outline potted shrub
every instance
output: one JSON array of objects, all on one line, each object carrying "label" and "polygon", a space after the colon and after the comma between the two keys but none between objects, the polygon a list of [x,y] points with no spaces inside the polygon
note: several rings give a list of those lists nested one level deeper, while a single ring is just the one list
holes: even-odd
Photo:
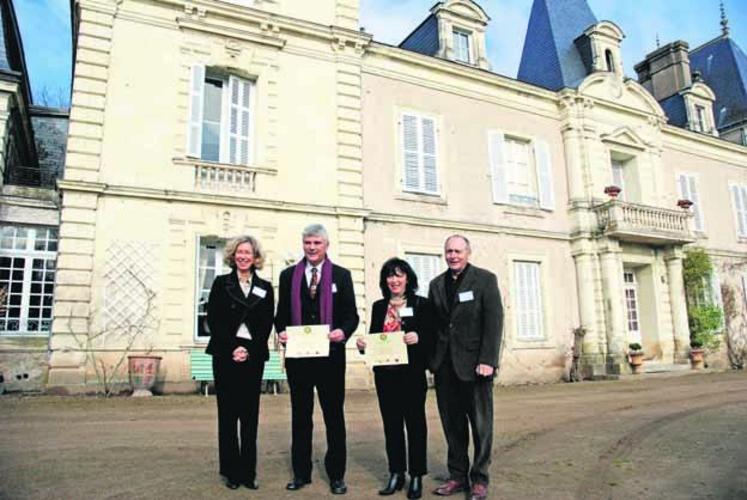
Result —
[{"label": "potted shrub", "polygon": [[704,366],[704,355],[703,342],[698,339],[693,339],[690,344],[691,348],[690,351],[690,355],[691,365],[692,369],[702,369]]},{"label": "potted shrub", "polygon": [[640,343],[629,343],[628,358],[633,374],[638,374],[642,373],[643,369],[643,359],[644,353],[642,347]]}]

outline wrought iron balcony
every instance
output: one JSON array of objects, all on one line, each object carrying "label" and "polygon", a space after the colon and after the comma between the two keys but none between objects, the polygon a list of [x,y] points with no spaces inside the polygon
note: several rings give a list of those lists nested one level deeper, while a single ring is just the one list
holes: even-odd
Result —
[{"label": "wrought iron balcony", "polygon": [[683,244],[696,241],[691,226],[691,213],[686,210],[668,209],[611,199],[610,201],[594,207],[600,233],[623,241],[660,245]]}]

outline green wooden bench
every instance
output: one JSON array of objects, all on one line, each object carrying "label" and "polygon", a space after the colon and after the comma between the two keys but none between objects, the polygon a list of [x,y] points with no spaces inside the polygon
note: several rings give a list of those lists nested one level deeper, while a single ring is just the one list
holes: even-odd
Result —
[{"label": "green wooden bench", "polygon": [[[194,349],[190,351],[190,373],[193,380],[200,382],[201,386],[201,391],[208,395],[208,385],[213,382],[212,361],[212,357],[201,350]],[[287,376],[283,368],[280,353],[276,351],[271,351],[269,360],[265,363],[263,375],[263,381],[267,382],[273,386],[273,393],[277,394],[279,382],[287,380]]]}]

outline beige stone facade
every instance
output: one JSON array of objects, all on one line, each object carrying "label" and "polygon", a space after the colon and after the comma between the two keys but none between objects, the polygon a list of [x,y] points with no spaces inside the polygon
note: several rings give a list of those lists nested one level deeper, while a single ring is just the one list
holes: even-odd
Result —
[{"label": "beige stone facade", "polygon": [[[659,105],[642,86],[616,72],[593,72],[578,88],[553,92],[485,71],[484,39],[477,46],[479,65],[464,64],[380,44],[358,29],[358,0],[290,1],[83,0],[76,3],[79,18],[68,151],[62,193],[61,229],[48,386],[78,390],[95,382],[74,335],[117,328],[143,299],[132,289],[143,285],[152,295],[153,315],[133,350],[163,355],[162,375],[165,390],[191,388],[189,351],[204,349],[197,320],[205,243],[248,232],[260,238],[269,257],[262,275],[276,284],[280,270],[300,256],[300,229],[319,221],[331,231],[331,258],[352,270],[364,332],[369,304],[378,298],[378,271],[384,260],[395,255],[410,259],[425,278],[445,269],[440,255],[444,237],[458,231],[473,240],[473,263],[497,273],[506,312],[505,337],[500,378],[501,383],[552,382],[567,377],[576,328],[585,329],[583,363],[587,376],[627,372],[627,343],[640,340],[651,363],[670,369],[686,359],[689,337],[681,273],[683,247],[697,241],[723,262],[747,258],[747,241],[738,238],[728,186],[747,182],[747,148],[669,126]],[[695,233],[690,215],[676,206],[679,173],[695,175],[705,227]],[[368,386],[368,372],[354,350],[350,350],[350,387]],[[619,162],[625,200],[608,198],[603,188],[615,183],[610,165]],[[625,294],[636,284],[638,328],[632,337]],[[216,92],[223,118],[208,125],[207,92]],[[113,337],[97,347],[103,357],[117,357],[123,342]],[[236,132],[227,121],[234,111],[251,118],[247,132]],[[452,0],[443,8],[452,12],[476,12],[472,2]],[[605,25],[591,35],[614,47],[614,29]],[[482,37],[485,17],[469,21]],[[218,130],[219,146],[209,142],[208,130]],[[218,159],[205,159],[215,146]]]}]

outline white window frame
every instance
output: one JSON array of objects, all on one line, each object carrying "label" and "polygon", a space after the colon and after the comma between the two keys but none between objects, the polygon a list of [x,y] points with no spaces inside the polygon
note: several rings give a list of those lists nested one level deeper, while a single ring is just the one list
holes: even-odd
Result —
[{"label": "white window frame", "polygon": [[[11,258],[24,258],[24,263],[21,295],[19,322],[19,328],[15,330],[0,329],[0,337],[46,337],[50,335],[53,317],[52,306],[44,306],[44,296],[54,297],[54,288],[56,271],[56,262],[59,240],[59,232],[56,227],[11,225],[5,224],[0,228],[11,227],[16,230],[21,229],[26,230],[25,247],[21,248],[16,248],[17,238],[13,237],[13,248],[3,248],[4,240],[0,245],[0,257]],[[30,331],[28,328],[29,314],[31,295],[39,295],[39,305],[34,307],[50,310],[49,326],[47,330],[39,329]],[[33,282],[41,284],[40,292],[32,294],[32,278],[35,271],[40,271],[33,267],[34,260],[53,261],[52,268],[45,265],[42,271],[45,279],[49,277],[49,281]],[[10,291],[8,291],[1,317],[4,321],[16,320],[9,316]],[[45,242],[45,246],[49,247],[50,243],[54,242],[54,250],[35,250],[37,240]],[[52,292],[44,293],[44,286],[52,284]],[[52,237],[44,236],[43,241],[38,238],[46,234]]]},{"label": "white window frame", "polygon": [[[547,336],[544,288],[543,284],[544,278],[544,267],[542,261],[522,259],[511,259],[512,282],[514,335],[518,342],[542,342],[548,340]],[[522,325],[527,324],[526,319],[533,323],[536,327],[534,334],[528,334],[522,330]],[[531,285],[527,286],[530,281]]]},{"label": "white window frame", "polygon": [[[440,168],[440,153],[439,146],[440,122],[436,116],[409,110],[402,110],[399,115],[399,154],[401,166],[401,186],[402,192],[434,196],[442,196]],[[405,123],[408,118],[415,119],[416,133],[416,148],[408,148]],[[431,121],[433,128],[433,153],[425,151],[424,125],[425,121]],[[416,185],[407,185],[412,180],[408,175],[408,155],[416,155],[417,181]],[[435,187],[429,188],[427,180],[426,159],[432,157],[434,164],[433,171]]]},{"label": "white window frame", "polygon": [[[626,324],[626,329],[629,342],[641,343],[642,339],[640,325],[641,325],[640,306],[637,277],[634,269],[625,269],[623,273],[623,293],[625,302]],[[628,281],[626,276],[631,276],[632,280]]]},{"label": "white window frame", "polygon": [[442,273],[442,264],[443,260],[442,255],[438,254],[406,251],[404,255],[404,260],[408,262],[417,276],[419,288],[417,293],[422,296],[427,297],[430,283],[437,276]]},{"label": "white window frame", "polygon": [[468,64],[473,64],[472,49],[472,33],[458,28],[452,28],[452,41],[454,49],[454,60]]},{"label": "white window frame", "polygon": [[698,104],[694,104],[695,118],[695,125],[696,131],[703,132],[707,132],[708,128],[708,122],[707,117],[706,110],[705,106]]},{"label": "white window frame", "polygon": [[[552,162],[548,143],[542,139],[526,137],[518,134],[508,133],[498,130],[489,130],[487,134],[489,167],[489,174],[491,178],[493,203],[525,207],[535,207],[543,210],[554,211],[555,203]],[[508,169],[516,163],[508,161],[507,140],[519,142],[525,142],[528,146],[528,160],[535,189],[535,198],[524,201],[510,197],[518,195],[510,192],[508,179],[509,175]]]},{"label": "white window frame", "polygon": [[[202,141],[205,99],[205,81],[209,79],[222,81],[219,146],[219,154],[218,163],[248,166],[253,165],[255,150],[256,84],[253,80],[246,79],[233,74],[225,74],[221,71],[215,71],[203,65],[198,64],[191,66],[189,110],[187,128],[187,142],[186,146],[187,156],[202,159]],[[238,135],[231,132],[231,115],[236,107],[238,114],[248,113],[246,135],[242,134]],[[238,138],[238,143],[245,141],[244,147],[237,149],[235,153],[231,151],[231,138]],[[234,89],[238,89],[239,102],[233,103],[231,97]],[[240,98],[246,93],[250,95],[245,99]]]},{"label": "white window frame", "polygon": [[228,273],[231,269],[223,263],[223,249],[228,241],[228,239],[205,235],[207,236],[196,236],[195,269],[195,279],[194,326],[193,337],[196,343],[208,343],[210,336],[199,336],[199,322],[206,320],[206,314],[200,314],[200,305],[207,302],[212,282],[203,287],[203,283],[201,283],[201,257],[200,253],[202,249],[203,243],[212,242],[216,242],[216,251],[213,257],[213,261],[208,263],[213,265],[204,266],[206,269],[211,267],[214,271],[214,278],[219,275]]},{"label": "white window frame", "polygon": [[729,186],[730,195],[732,203],[736,233],[738,238],[747,238],[747,184],[743,184],[731,183]]},{"label": "white window frame", "polygon": [[695,231],[701,232],[705,232],[704,218],[702,206],[700,199],[699,186],[699,175],[685,172],[680,172],[676,178],[678,189],[681,199],[686,199],[692,201],[694,205],[689,209],[693,215]]}]

